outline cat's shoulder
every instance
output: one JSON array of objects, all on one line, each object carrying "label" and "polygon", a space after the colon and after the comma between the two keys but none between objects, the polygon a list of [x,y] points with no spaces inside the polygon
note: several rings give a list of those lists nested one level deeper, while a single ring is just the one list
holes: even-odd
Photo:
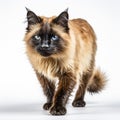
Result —
[{"label": "cat's shoulder", "polygon": [[77,27],[90,27],[90,25],[87,21],[87,20],[80,18],[75,18],[77,19],[73,19],[69,20],[69,24],[73,25]]}]

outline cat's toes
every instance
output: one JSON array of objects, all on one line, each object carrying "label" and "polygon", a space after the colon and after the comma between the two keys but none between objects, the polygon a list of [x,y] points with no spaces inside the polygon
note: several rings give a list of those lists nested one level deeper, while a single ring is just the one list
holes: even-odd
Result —
[{"label": "cat's toes", "polygon": [[52,104],[53,103],[45,103],[43,106],[44,111],[45,110],[49,110]]},{"label": "cat's toes", "polygon": [[53,106],[52,108],[51,106],[50,113],[50,114],[55,115],[65,115],[67,111],[66,112],[66,108],[62,106]]},{"label": "cat's toes", "polygon": [[75,100],[74,102],[73,100],[72,106],[75,107],[84,107],[86,104],[86,102],[81,100]]}]

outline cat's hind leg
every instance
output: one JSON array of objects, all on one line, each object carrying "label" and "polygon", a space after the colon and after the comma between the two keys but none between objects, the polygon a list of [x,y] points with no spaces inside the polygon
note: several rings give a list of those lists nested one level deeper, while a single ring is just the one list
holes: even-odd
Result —
[{"label": "cat's hind leg", "polygon": [[84,107],[86,105],[86,101],[85,103],[84,98],[87,87],[88,82],[92,75],[92,72],[88,72],[83,74],[81,79],[80,84],[76,93],[74,100],[72,104],[74,107]]}]

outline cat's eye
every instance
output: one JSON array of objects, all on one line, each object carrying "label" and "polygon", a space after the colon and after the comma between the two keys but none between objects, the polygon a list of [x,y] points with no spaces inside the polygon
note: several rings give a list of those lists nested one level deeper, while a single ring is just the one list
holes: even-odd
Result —
[{"label": "cat's eye", "polygon": [[59,39],[60,38],[56,35],[53,35],[51,38],[51,40],[55,41]]},{"label": "cat's eye", "polygon": [[33,37],[37,40],[40,40],[42,38],[38,35],[36,35]]}]

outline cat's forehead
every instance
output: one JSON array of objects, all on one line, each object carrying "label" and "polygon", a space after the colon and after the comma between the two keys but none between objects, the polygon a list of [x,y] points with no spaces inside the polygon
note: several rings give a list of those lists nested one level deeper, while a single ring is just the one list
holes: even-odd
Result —
[{"label": "cat's forehead", "polygon": [[42,17],[42,22],[45,23],[46,23],[46,22],[50,24],[55,17],[55,16],[50,17],[40,16],[41,19]]},{"label": "cat's forehead", "polygon": [[52,21],[55,17],[40,17],[42,18],[42,22],[41,29],[42,33],[49,33],[51,29],[51,25],[50,25]]}]

